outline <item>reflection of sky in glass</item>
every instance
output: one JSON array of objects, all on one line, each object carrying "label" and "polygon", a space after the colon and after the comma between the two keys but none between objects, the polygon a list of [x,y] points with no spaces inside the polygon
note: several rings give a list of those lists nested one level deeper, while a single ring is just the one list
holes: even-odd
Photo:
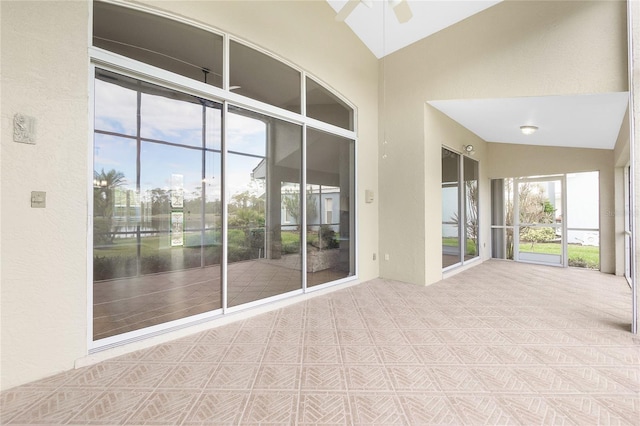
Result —
[{"label": "reflection of sky in glass", "polygon": [[262,156],[266,156],[266,124],[260,120],[236,114],[230,112],[227,117],[228,130],[227,137],[227,150],[232,151],[239,152]]},{"label": "reflection of sky in glass", "polygon": [[[141,137],[197,147],[202,147],[203,107],[196,98],[183,94],[179,96],[195,99],[195,103],[144,93],[141,96]],[[180,174],[184,176],[185,197],[198,196],[203,183],[201,174],[202,158],[201,151],[163,145],[142,141],[141,162],[141,196],[149,189],[159,188],[169,190],[171,186],[171,174]],[[136,136],[137,92],[110,82],[95,79],[95,129]],[[136,189],[136,143],[134,139],[121,138],[95,133],[94,169],[99,172],[103,169],[107,172],[113,169],[125,175],[127,189]],[[230,112],[227,121],[227,150],[266,157],[266,123],[255,118]],[[262,159],[229,154],[228,175],[228,188],[231,196],[247,190],[256,195],[264,193],[264,179],[252,179],[252,173]],[[221,188],[220,153],[206,153],[205,180],[208,200],[219,199]],[[221,149],[221,130],[222,114],[220,109],[206,107],[206,141],[208,149]]]},{"label": "reflection of sky in glass", "polygon": [[141,101],[141,137],[177,143],[185,145],[201,147],[203,123],[202,114],[202,106],[182,101],[162,97],[143,94]]},{"label": "reflection of sky in glass", "polygon": [[206,201],[212,201],[221,199],[221,186],[222,182],[221,177],[221,154],[215,153],[207,152],[206,157],[205,175],[206,193]]},{"label": "reflection of sky in glass", "polygon": [[95,129],[100,130],[136,136],[136,117],[137,113],[136,100],[136,92],[117,85],[108,83],[104,81],[95,79]]},{"label": "reflection of sky in glass", "polygon": [[184,196],[186,200],[195,198],[200,196],[200,190],[195,188],[200,188],[202,184],[201,169],[200,165],[202,160],[201,151],[150,143],[143,143],[141,154],[141,193],[156,188],[167,190],[171,189],[171,174],[178,174],[183,176],[184,188]]},{"label": "reflection of sky in glass", "polygon": [[262,160],[258,158],[244,156],[233,154],[228,154],[227,160],[227,186],[229,193],[229,200],[234,195],[247,190],[254,195],[261,195],[264,191],[264,179],[252,179],[251,175],[254,170]]},{"label": "reflection of sky in glass", "polygon": [[124,174],[126,182],[123,186],[128,189],[135,189],[136,185],[136,141],[132,139],[99,134],[95,134],[94,143],[94,171],[99,173],[103,170],[107,172],[113,169]]}]

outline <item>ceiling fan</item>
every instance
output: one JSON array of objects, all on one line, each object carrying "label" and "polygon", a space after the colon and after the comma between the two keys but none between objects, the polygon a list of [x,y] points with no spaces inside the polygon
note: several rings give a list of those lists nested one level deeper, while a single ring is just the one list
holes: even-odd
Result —
[{"label": "ceiling fan", "polygon": [[[401,23],[406,23],[412,18],[413,14],[407,0],[388,0],[388,2],[392,8],[400,24]],[[368,7],[372,9],[374,0],[349,0],[337,14],[335,20],[342,22],[347,18],[360,3],[364,4]]]}]

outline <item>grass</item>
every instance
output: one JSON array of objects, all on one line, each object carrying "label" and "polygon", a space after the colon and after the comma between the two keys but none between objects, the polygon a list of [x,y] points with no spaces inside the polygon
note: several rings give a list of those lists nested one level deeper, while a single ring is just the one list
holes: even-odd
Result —
[{"label": "grass", "polygon": [[[568,248],[569,266],[585,267],[591,269],[599,269],[599,246],[585,246],[572,244],[568,244]],[[557,243],[535,243],[532,248],[530,243],[520,244],[520,252],[552,254],[560,255],[562,250],[561,244]]]},{"label": "grass", "polygon": [[[599,269],[599,246],[586,246],[569,244],[568,248],[569,266],[582,267],[592,269]],[[520,252],[552,254],[560,255],[562,250],[561,244],[557,243],[535,243],[532,248],[531,243],[524,243],[520,245]],[[458,238],[443,238],[441,243],[445,246],[454,247],[458,247]],[[476,253],[475,245],[472,240],[467,240],[467,254],[472,254]]]},{"label": "grass", "polygon": [[[459,247],[458,238],[452,237],[445,237],[442,239],[442,243],[444,246],[453,247]],[[477,254],[476,246],[474,241],[472,240],[467,240],[466,254],[469,255],[473,255]]]}]

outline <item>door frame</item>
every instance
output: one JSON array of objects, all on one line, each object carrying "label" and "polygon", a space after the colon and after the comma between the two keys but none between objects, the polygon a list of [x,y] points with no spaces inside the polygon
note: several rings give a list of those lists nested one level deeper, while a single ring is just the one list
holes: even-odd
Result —
[{"label": "door frame", "polygon": [[[539,264],[543,265],[561,267],[568,267],[567,227],[566,214],[567,201],[566,186],[566,174],[559,175],[539,176],[530,177],[514,178],[513,191],[513,223],[514,227],[513,236],[513,240],[514,260],[519,262]],[[548,182],[550,181],[559,181],[561,192],[561,210],[563,217],[561,224],[546,224],[542,225],[534,224],[522,224],[520,221],[520,211],[519,186],[521,183],[536,182]],[[520,226],[537,227],[550,227],[560,229],[561,241],[561,253],[559,262],[544,261],[542,256],[536,258],[524,259],[521,257],[519,244],[520,240]]]}]

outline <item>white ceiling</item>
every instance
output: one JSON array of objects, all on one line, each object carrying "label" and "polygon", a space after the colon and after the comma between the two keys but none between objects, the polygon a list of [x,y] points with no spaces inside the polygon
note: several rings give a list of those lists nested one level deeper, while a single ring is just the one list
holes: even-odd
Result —
[{"label": "white ceiling", "polygon": [[[613,149],[628,105],[628,92],[621,93],[590,94],[566,96],[527,97],[515,98],[429,101],[429,103],[487,142],[608,149]],[[373,0],[372,8],[360,2],[344,22],[377,57],[381,58],[492,6],[502,1],[468,0],[406,0],[414,16],[407,22],[400,25],[392,9],[393,0]],[[538,126],[539,130],[532,135],[526,136],[521,133],[520,126],[528,124]],[[337,14],[348,0],[326,0]]]},{"label": "white ceiling", "polygon": [[[489,99],[429,101],[427,102],[487,142],[607,149],[613,149],[628,105],[628,92],[614,93],[565,96],[530,97]],[[539,128],[533,135],[523,135],[520,129],[521,125],[533,125]]]},{"label": "white ceiling", "polygon": [[[500,2],[501,0],[488,1],[480,0],[461,1],[455,0],[406,0],[411,9],[413,17],[407,22],[400,25],[392,9],[393,0],[374,0],[371,8],[361,1],[344,21],[373,53],[380,58],[439,31]],[[337,13],[346,4],[348,0],[326,0]]]}]

